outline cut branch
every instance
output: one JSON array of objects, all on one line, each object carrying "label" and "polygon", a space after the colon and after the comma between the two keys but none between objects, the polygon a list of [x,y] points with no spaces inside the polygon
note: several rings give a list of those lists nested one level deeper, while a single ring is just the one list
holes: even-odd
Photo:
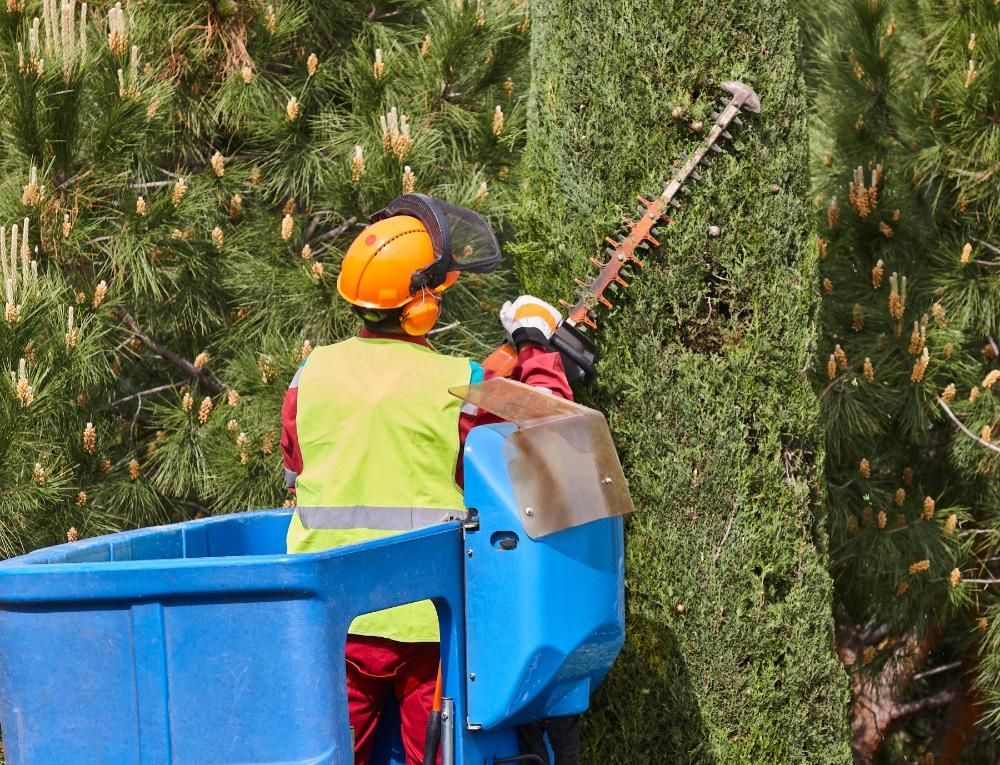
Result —
[{"label": "cut branch", "polygon": [[115,314],[122,322],[144,345],[162,358],[178,367],[191,376],[197,379],[200,384],[213,394],[220,394],[227,388],[207,366],[197,367],[192,363],[175,352],[161,345],[149,337],[130,314],[124,308],[118,307],[113,310]]},{"label": "cut branch", "polygon": [[455,321],[449,324],[440,327],[436,327],[426,333],[429,336],[449,331],[456,328],[461,325],[461,321]]},{"label": "cut branch", "polygon": [[712,561],[714,565],[717,561],[731,532],[732,527],[738,507],[737,501],[730,499],[731,510],[727,522],[722,538],[716,546],[713,555]]},{"label": "cut branch", "polygon": [[981,445],[1000,454],[1000,446],[991,443],[981,438],[974,433],[966,426],[961,421],[948,406],[939,395],[936,399],[938,403],[956,426],[968,437]]}]

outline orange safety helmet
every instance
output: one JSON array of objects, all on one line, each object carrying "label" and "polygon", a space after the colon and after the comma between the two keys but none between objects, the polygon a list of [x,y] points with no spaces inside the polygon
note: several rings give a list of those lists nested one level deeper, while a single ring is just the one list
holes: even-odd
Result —
[{"label": "orange safety helmet", "polygon": [[[500,249],[486,219],[473,211],[453,206],[425,195],[409,194],[398,198],[370,218],[370,225],[353,241],[344,257],[337,285],[340,295],[355,307],[377,311],[400,309],[400,325],[407,334],[423,335],[433,327],[440,313],[440,293],[454,284],[462,270],[485,272],[494,270],[500,259]],[[456,258],[454,250],[460,246],[460,256]]]}]

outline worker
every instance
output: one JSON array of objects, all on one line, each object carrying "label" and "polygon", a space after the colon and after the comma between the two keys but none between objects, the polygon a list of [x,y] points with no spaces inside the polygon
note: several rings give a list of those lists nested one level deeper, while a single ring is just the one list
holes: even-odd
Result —
[{"label": "worker", "polygon": [[[296,373],[283,404],[282,444],[287,486],[296,493],[297,506],[286,537],[289,553],[310,552],[391,535],[464,515],[461,454],[467,432],[490,417],[448,394],[449,388],[479,382],[488,376],[476,361],[435,353],[426,337],[439,317],[442,295],[464,271],[489,272],[499,265],[500,249],[487,221],[477,213],[419,194],[407,194],[377,213],[345,252],[337,290],[364,322],[358,337],[314,349]],[[391,692],[398,701],[407,765],[420,765],[439,665],[439,623],[431,600],[360,616],[351,623],[346,647],[349,714],[354,736],[356,765],[368,764],[374,745],[374,733],[384,702]],[[500,319],[519,354],[512,378],[569,399],[572,395],[559,354],[548,350],[548,342],[561,317],[557,309],[531,296],[523,296],[501,308]]]}]

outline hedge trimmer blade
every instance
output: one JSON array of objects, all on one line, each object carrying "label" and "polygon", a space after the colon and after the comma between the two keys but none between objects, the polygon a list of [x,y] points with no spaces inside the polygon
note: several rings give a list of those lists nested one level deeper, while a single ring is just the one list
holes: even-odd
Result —
[{"label": "hedge trimmer blade", "polygon": [[[590,281],[576,279],[578,289],[575,303],[559,301],[567,310],[567,315],[551,337],[551,347],[560,352],[569,382],[589,380],[594,374],[598,354],[585,331],[597,329],[598,309],[613,309],[609,294],[612,289],[624,289],[629,286],[630,266],[641,268],[644,264],[636,254],[636,250],[658,245],[656,224],[663,220],[669,221],[668,208],[680,205],[675,199],[676,193],[690,191],[685,184],[700,178],[695,169],[700,164],[707,164],[710,152],[722,152],[719,142],[733,139],[728,130],[732,124],[740,125],[739,116],[741,111],[760,113],[760,100],[752,88],[738,81],[730,81],[722,86],[731,95],[720,113],[711,115],[715,122],[699,146],[687,159],[683,166],[665,186],[663,193],[653,200],[637,197],[642,204],[637,213],[639,220],[628,222],[628,229],[619,239],[607,237],[609,259],[605,264],[594,258],[590,259],[599,271]],[[485,362],[486,368],[496,375],[510,376],[516,363],[517,353],[511,345],[505,344],[495,350]]]},{"label": "hedge trimmer blade", "polygon": [[720,113],[716,115],[714,125],[699,146],[688,158],[683,166],[666,185],[662,194],[653,200],[637,197],[642,206],[639,210],[639,220],[631,222],[629,229],[620,239],[607,238],[609,260],[605,264],[594,258],[590,260],[599,270],[598,274],[588,282],[577,279],[579,288],[576,303],[560,302],[568,311],[564,324],[574,327],[597,329],[597,307],[614,308],[607,294],[612,287],[625,289],[629,286],[625,269],[630,266],[643,267],[644,263],[636,254],[636,250],[659,246],[656,224],[663,220],[669,220],[668,211],[671,206],[680,206],[675,197],[679,191],[689,191],[685,183],[701,179],[696,170],[699,164],[707,164],[709,152],[722,152],[719,142],[731,140],[733,136],[727,131],[731,124],[740,125],[739,114],[744,110],[754,113],[760,113],[760,102],[755,90],[741,82],[731,81],[722,85],[731,96]]}]

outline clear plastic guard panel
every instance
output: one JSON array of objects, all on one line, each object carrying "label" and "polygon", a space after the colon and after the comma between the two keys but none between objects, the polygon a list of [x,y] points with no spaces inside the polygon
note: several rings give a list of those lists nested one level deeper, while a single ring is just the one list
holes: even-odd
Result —
[{"label": "clear plastic guard panel", "polygon": [[449,391],[452,395],[519,426],[524,426],[538,420],[573,416],[583,412],[595,411],[531,386],[505,378],[497,377],[478,384],[453,387]]},{"label": "clear plastic guard panel", "polygon": [[607,422],[601,413],[526,385],[497,377],[480,384],[452,389],[453,394],[517,425],[518,429],[507,439],[504,448],[510,476],[522,523],[527,534],[534,539],[596,520],[631,513],[634,507]]}]

